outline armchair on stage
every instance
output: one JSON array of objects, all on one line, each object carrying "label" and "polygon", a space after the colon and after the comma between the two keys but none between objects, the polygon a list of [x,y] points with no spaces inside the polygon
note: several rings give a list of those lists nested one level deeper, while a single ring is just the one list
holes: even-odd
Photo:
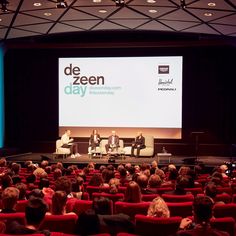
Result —
[{"label": "armchair on stage", "polygon": [[[145,138],[145,145],[146,147],[140,150],[140,156],[145,156],[150,157],[154,155],[154,137],[152,136],[144,136]],[[131,146],[126,146],[128,147],[124,147],[125,156],[126,155],[131,155]],[[137,153],[137,149],[135,149],[134,152],[135,156]]]}]

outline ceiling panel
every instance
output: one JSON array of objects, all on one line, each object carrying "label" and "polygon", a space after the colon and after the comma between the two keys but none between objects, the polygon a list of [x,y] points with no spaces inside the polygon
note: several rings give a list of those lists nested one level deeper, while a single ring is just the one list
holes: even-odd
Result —
[{"label": "ceiling panel", "polygon": [[[236,0],[185,0],[186,4],[186,8],[182,8],[179,0],[155,0],[151,1],[143,0],[126,0],[126,5],[122,7],[115,4],[114,0],[100,0],[100,2],[94,2],[94,0],[65,0],[69,7],[61,9],[56,8],[57,0],[8,0],[7,12],[0,12],[0,41],[12,38],[17,38],[37,35],[65,33],[71,32],[115,30],[134,31],[164,31],[184,33],[187,32],[199,34],[208,34],[230,36],[235,36],[236,28]],[[210,13],[213,15],[206,17],[204,13]],[[213,2],[215,6],[209,5],[209,2]],[[34,3],[40,3],[35,6]]]}]

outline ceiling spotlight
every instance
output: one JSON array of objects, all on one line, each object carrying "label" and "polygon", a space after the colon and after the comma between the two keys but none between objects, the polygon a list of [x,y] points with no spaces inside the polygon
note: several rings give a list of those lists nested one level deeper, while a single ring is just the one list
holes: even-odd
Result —
[{"label": "ceiling spotlight", "polygon": [[180,0],[180,6],[183,10],[184,9],[186,8],[186,4],[185,0]]},{"label": "ceiling spotlight", "polygon": [[68,6],[67,2],[64,0],[57,0],[56,8],[67,8]]},{"label": "ceiling spotlight", "polygon": [[7,12],[8,11],[7,6],[9,3],[7,0],[0,0],[1,8],[2,12]]},{"label": "ceiling spotlight", "polygon": [[121,7],[125,6],[125,0],[113,0],[116,4],[116,6]]}]

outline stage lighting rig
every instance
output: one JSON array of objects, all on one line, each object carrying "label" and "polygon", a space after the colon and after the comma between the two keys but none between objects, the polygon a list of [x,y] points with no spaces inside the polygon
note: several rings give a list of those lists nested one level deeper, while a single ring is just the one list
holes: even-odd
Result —
[{"label": "stage lighting rig", "polygon": [[7,6],[9,3],[7,0],[0,0],[0,3],[2,12],[7,12],[8,11]]},{"label": "stage lighting rig", "polygon": [[67,2],[64,0],[57,0],[57,2],[56,7],[59,8],[67,8],[68,6]]},{"label": "stage lighting rig", "polygon": [[113,0],[116,4],[116,6],[121,7],[125,6],[125,0]]}]

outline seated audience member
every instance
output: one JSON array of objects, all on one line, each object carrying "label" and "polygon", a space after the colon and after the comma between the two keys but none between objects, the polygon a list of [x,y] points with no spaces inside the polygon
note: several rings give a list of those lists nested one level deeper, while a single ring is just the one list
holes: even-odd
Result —
[{"label": "seated audience member", "polygon": [[12,178],[12,184],[15,185],[22,182],[21,177],[18,175],[13,175]]},{"label": "seated audience member", "polygon": [[222,201],[220,201],[216,202],[215,199],[217,195],[217,187],[214,182],[211,182],[207,183],[207,184],[204,190],[205,195],[211,198],[215,205],[216,204],[226,204]]},{"label": "seated audience member", "polygon": [[15,207],[19,198],[19,190],[17,188],[13,187],[9,187],[5,189],[4,190],[2,193],[2,208],[1,213],[14,213],[16,212]]},{"label": "seated audience member", "polygon": [[148,177],[144,174],[140,174],[137,178],[137,183],[139,186],[141,190],[141,193],[144,194],[146,193],[146,191],[148,183]]},{"label": "seated audience member", "polygon": [[55,168],[54,173],[53,171],[53,176],[54,180],[56,180],[60,177],[62,176],[62,170],[59,168]]},{"label": "seated audience member", "polygon": [[6,233],[9,234],[13,235],[22,234],[36,234],[36,233],[40,234],[40,233],[45,235],[48,236],[50,235],[50,232],[46,230],[41,231],[40,232],[39,227],[44,218],[47,211],[47,206],[44,201],[40,198],[36,198],[32,197],[34,198],[30,198],[26,207],[25,211],[26,225],[21,225],[16,221],[12,221],[7,224],[7,226]]},{"label": "seated audience member", "polygon": [[223,178],[228,178],[228,174],[227,176],[226,172],[228,169],[227,165],[224,164],[220,166],[221,173]]},{"label": "seated audience member", "polygon": [[73,197],[73,198],[82,199],[83,191],[82,192],[83,188],[83,184],[84,182],[83,178],[82,178],[79,176],[76,178],[71,179],[71,189]]},{"label": "seated audience member", "polygon": [[90,154],[97,149],[95,148],[98,147],[100,144],[101,139],[99,134],[95,128],[92,133],[89,140],[89,154]]},{"label": "seated audience member", "polygon": [[178,172],[176,168],[172,168],[168,170],[168,174],[166,175],[168,176],[166,181],[162,184],[162,187],[173,185],[177,184],[176,183],[176,181],[178,177]]},{"label": "seated audience member", "polygon": [[125,168],[121,168],[117,171],[119,171],[120,177],[120,184],[123,186],[131,180],[131,178],[130,180],[127,176],[127,170]]},{"label": "seated audience member", "polygon": [[186,166],[181,166],[178,172],[180,176],[184,176],[188,174],[188,172],[190,169],[190,167]]},{"label": "seated audience member", "polygon": [[29,193],[27,197],[29,198],[27,199],[34,198],[39,198],[43,199],[44,197],[44,192],[43,194],[42,190],[35,188],[37,189],[34,189]]},{"label": "seated audience member", "polygon": [[110,178],[109,185],[110,188],[109,193],[115,194],[118,193],[118,188],[120,185],[120,180],[116,178],[112,178],[111,180]]},{"label": "seated audience member", "polygon": [[103,186],[109,186],[108,184],[110,180],[111,179],[115,177],[114,171],[110,169],[107,168],[103,170],[102,174],[103,182],[104,180]]},{"label": "seated audience member", "polygon": [[140,150],[145,148],[146,147],[145,144],[145,139],[140,131],[139,133],[138,131],[138,134],[134,141],[132,142],[131,151],[131,157],[134,157],[134,149],[137,149],[137,153],[136,157],[139,157],[140,153]]},{"label": "seated audience member", "polygon": [[113,132],[112,130],[112,134],[108,137],[108,142],[105,146],[106,151],[107,153],[112,152],[115,150],[116,151],[118,151],[119,145],[119,137],[114,130]]},{"label": "seated audience member", "polygon": [[153,173],[154,175],[157,168],[158,168],[158,164],[156,160],[154,160],[153,162],[152,160],[150,171],[151,176]]},{"label": "seated audience member", "polygon": [[161,186],[162,182],[159,176],[155,174],[151,175],[148,181],[148,183],[147,188],[145,193],[148,194],[154,194],[158,193],[158,188]]},{"label": "seated audience member", "polygon": [[38,188],[42,190],[44,188],[48,188],[50,184],[49,179],[45,178],[40,178],[38,186]]},{"label": "seated audience member", "polygon": [[18,200],[25,200],[26,198],[26,192],[27,188],[26,184],[22,183],[18,183],[14,186],[19,190],[19,196]]},{"label": "seated audience member", "polygon": [[47,174],[43,168],[39,167],[38,167],[34,170],[33,174],[38,178],[47,178]]},{"label": "seated audience member", "polygon": [[103,178],[102,178],[101,174],[94,174],[89,181],[88,186],[101,186],[104,182]]},{"label": "seated audience member", "polygon": [[[88,210],[80,215],[80,216],[77,223],[77,230],[76,230],[79,235],[90,235],[109,232],[111,235],[115,235],[120,232],[134,233],[134,226],[131,221],[129,216],[121,213],[117,214],[111,215],[110,202],[110,200],[106,198],[102,197],[100,198],[95,198],[93,201],[93,205],[92,209]],[[93,227],[90,226],[92,225]]]},{"label": "seated audience member", "polygon": [[65,176],[63,176],[59,178],[55,181],[55,191],[60,191],[58,190],[65,191],[66,193],[68,198],[69,198],[73,197],[71,184],[71,180],[67,177]]},{"label": "seated audience member", "polygon": [[163,183],[164,181],[166,176],[165,175],[164,171],[161,169],[157,168],[155,172],[155,174],[159,176],[161,179]]},{"label": "seated audience member", "polygon": [[14,175],[18,175],[21,167],[20,164],[14,163],[13,162],[11,166],[11,170],[13,174]]},{"label": "seated audience member", "polygon": [[151,203],[148,209],[147,216],[157,217],[168,218],[170,217],[170,212],[166,203],[161,197],[156,197]]},{"label": "seated audience member", "polygon": [[213,203],[212,199],[206,196],[201,196],[194,198],[193,207],[193,222],[191,219],[187,218],[182,219],[177,234],[179,236],[190,236],[192,235],[197,236],[201,236],[205,235],[210,236],[228,236],[230,235],[226,232],[220,231],[216,229],[211,228],[210,221],[213,215],[213,207],[214,203]]},{"label": "seated audience member", "polygon": [[128,185],[127,186],[127,187],[124,198],[124,202],[137,203],[141,202],[141,190],[139,186],[136,182],[132,181],[130,181]]},{"label": "seated audience member", "polygon": [[2,190],[3,190],[8,187],[12,186],[13,182],[11,177],[7,174],[3,174],[1,177],[1,182]]},{"label": "seated audience member", "polygon": [[36,177],[34,174],[31,174],[26,177],[26,182],[27,188],[28,190],[32,190],[38,187],[35,185]]},{"label": "seated audience member", "polygon": [[177,179],[176,183],[175,188],[173,191],[169,191],[165,193],[167,194],[182,195],[184,195],[188,193],[185,191],[185,187],[186,189],[189,185],[189,180],[187,176],[179,176]]},{"label": "seated audience member", "polygon": [[74,214],[76,213],[70,212],[71,213],[66,213],[66,208],[67,196],[66,192],[62,191],[55,191],[54,195],[53,193],[52,201],[51,212],[46,214],[58,215]]}]

